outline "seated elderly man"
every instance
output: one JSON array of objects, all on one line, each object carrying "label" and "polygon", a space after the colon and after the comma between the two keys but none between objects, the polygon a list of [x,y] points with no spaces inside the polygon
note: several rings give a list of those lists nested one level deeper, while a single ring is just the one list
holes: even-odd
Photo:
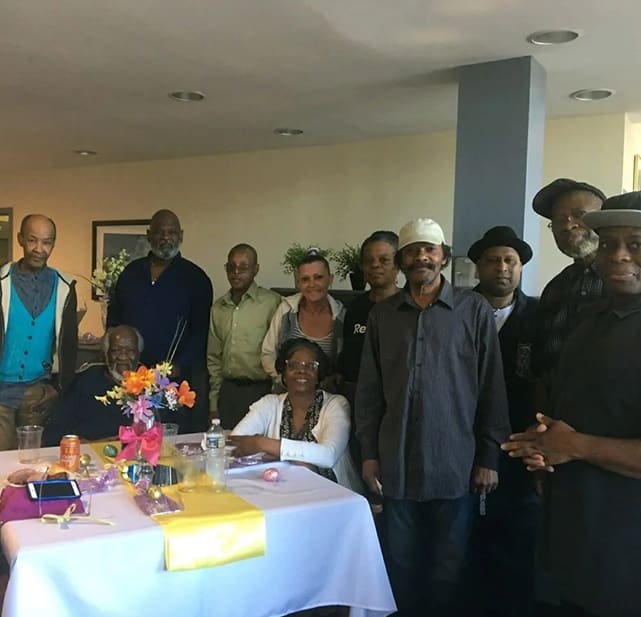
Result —
[{"label": "seated elderly man", "polygon": [[108,330],[104,339],[105,364],[90,365],[78,373],[63,397],[56,406],[45,429],[43,438],[45,445],[57,445],[64,434],[77,434],[81,439],[90,441],[109,438],[117,435],[119,426],[131,423],[131,418],[122,414],[121,408],[112,403],[106,406],[94,398],[103,394],[121,380],[124,371],[136,369],[143,346],[143,338],[137,330],[129,326],[121,325]]}]

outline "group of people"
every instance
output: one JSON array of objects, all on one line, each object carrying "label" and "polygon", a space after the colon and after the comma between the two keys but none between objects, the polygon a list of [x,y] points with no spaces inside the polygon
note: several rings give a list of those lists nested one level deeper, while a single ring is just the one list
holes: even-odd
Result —
[{"label": "group of people", "polygon": [[[153,365],[172,356],[175,378],[188,379],[197,393],[197,407],[179,421],[183,431],[203,430],[209,417],[219,417],[241,457],[259,452],[308,466],[329,479],[367,494],[378,515],[386,562],[400,615],[525,616],[534,614],[535,583],[543,564],[552,577],[564,616],[631,617],[641,615],[641,601],[634,587],[641,560],[641,431],[635,337],[641,322],[641,192],[607,198],[597,187],[561,178],[538,191],[532,208],[548,220],[558,248],[574,261],[546,285],[539,302],[520,290],[521,270],[533,257],[532,248],[508,226],[488,228],[466,253],[477,267],[479,283],[473,290],[453,287],[442,274],[452,256],[439,223],[425,217],[407,223],[399,232],[375,231],[361,245],[361,266],[370,288],[345,309],[330,293],[332,277],[329,263],[318,253],[309,253],[296,269],[297,294],[284,298],[255,282],[260,266],[255,248],[242,242],[231,249],[224,266],[230,289],[213,304],[213,286],[204,271],[180,255],[182,232],[177,215],[165,209],[153,214],[148,233],[151,252],[126,266],[111,297],[104,340],[105,364],[73,373],[77,332],[74,278],[46,266],[57,236],[54,222],[40,214],[24,217],[18,238],[24,257],[0,270],[3,327],[0,348],[0,448],[13,448],[16,424],[46,419],[45,439],[52,444],[69,431],[89,440],[111,437],[126,420],[116,406],[106,408],[94,399],[140,363]],[[398,273],[405,275],[406,286],[398,288]]]}]

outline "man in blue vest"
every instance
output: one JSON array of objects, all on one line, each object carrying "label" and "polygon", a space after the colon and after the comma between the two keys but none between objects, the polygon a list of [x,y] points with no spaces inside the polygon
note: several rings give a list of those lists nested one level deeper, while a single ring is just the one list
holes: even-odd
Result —
[{"label": "man in blue vest", "polygon": [[15,424],[39,424],[49,402],[58,395],[54,383],[63,390],[74,377],[77,345],[77,302],[74,279],[47,266],[47,262],[55,245],[56,227],[52,220],[42,215],[30,214],[22,220],[17,239],[23,250],[23,257],[17,262],[7,264],[0,269],[0,293],[2,326],[0,330],[0,450],[13,449],[16,444]]}]

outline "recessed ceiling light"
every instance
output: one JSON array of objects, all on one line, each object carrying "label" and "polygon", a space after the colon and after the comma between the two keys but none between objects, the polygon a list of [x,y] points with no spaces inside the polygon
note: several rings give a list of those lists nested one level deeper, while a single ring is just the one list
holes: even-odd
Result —
[{"label": "recessed ceiling light", "polygon": [[197,102],[201,101],[205,98],[205,94],[197,91],[175,91],[168,94],[170,99],[180,102]]},{"label": "recessed ceiling light", "polygon": [[611,97],[615,92],[613,89],[597,88],[595,89],[584,89],[576,91],[570,94],[570,98],[583,102],[595,101],[605,99]]},{"label": "recessed ceiling light", "polygon": [[525,38],[530,44],[546,46],[568,43],[577,39],[581,35],[577,32],[572,30],[545,30],[532,33]]},{"label": "recessed ceiling light", "polygon": [[299,135],[304,133],[304,131],[300,129],[288,128],[278,128],[273,131],[273,132],[278,135],[283,136],[292,136]]},{"label": "recessed ceiling light", "polygon": [[90,156],[96,156],[98,152],[91,150],[86,150],[83,149],[79,150],[74,150],[74,153],[78,155],[87,157]]}]

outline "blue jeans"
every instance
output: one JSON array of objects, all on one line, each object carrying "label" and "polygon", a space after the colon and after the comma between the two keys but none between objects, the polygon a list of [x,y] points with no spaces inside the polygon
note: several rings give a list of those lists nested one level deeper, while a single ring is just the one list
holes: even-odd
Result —
[{"label": "blue jeans", "polygon": [[467,495],[457,499],[420,502],[405,500],[385,499],[384,508],[387,539],[386,561],[389,575],[399,612],[399,617],[414,617],[421,615],[432,617],[452,617],[464,614],[463,597],[461,590],[461,582],[466,564],[468,544],[472,523],[473,495]]}]

